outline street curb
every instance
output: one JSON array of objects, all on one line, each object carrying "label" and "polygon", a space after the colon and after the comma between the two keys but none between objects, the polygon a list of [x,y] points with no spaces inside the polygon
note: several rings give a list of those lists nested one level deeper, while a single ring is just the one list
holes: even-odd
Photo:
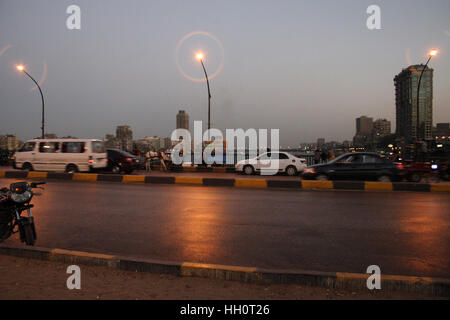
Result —
[{"label": "street curb", "polygon": [[67,174],[65,173],[25,171],[0,171],[0,178],[37,179],[53,179],[79,181],[104,182],[136,183],[194,185],[205,186],[239,187],[242,188],[295,189],[302,190],[321,189],[342,190],[375,191],[402,191],[425,192],[450,192],[450,183],[433,184],[423,183],[393,182],[348,181],[332,181],[298,180],[253,179],[249,178],[214,178],[167,176],[124,175],[83,173]]},{"label": "street curb", "polygon": [[[249,283],[268,284],[293,284],[337,289],[358,290],[367,289],[366,282],[370,274],[313,271],[299,270],[287,270],[265,269],[253,267],[232,266],[185,262],[176,262],[128,257],[49,248],[12,245],[0,245],[0,254],[10,255],[18,257],[61,262],[68,264],[77,264],[95,266],[102,266],[126,271],[145,272],[191,277],[237,281]],[[450,279],[423,277],[385,275],[381,274],[381,288],[385,291],[397,291],[417,293],[441,297],[450,297]]]}]

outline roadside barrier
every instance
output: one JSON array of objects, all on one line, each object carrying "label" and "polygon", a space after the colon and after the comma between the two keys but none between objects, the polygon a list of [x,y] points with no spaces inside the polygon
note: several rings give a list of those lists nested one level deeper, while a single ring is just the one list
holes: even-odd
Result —
[{"label": "roadside barrier", "polygon": [[234,187],[246,188],[289,189],[312,190],[320,189],[331,190],[348,190],[371,191],[402,191],[425,192],[450,192],[450,183],[430,183],[388,182],[350,181],[322,181],[294,179],[293,180],[279,179],[224,178],[214,178],[179,176],[156,176],[134,175],[97,174],[85,173],[76,173],[72,174],[51,172],[19,171],[0,171],[0,178],[27,179],[51,179],[82,181],[133,183],[158,184],[169,184],[188,185],[211,186]]},{"label": "roadside barrier", "polygon": [[[48,248],[0,244],[0,254],[10,255],[18,257],[61,262],[68,264],[78,264],[108,267],[114,269],[137,272],[148,272],[160,274],[169,274],[179,276],[196,277],[214,279],[239,281],[249,283],[272,284],[292,284],[351,290],[367,290],[367,280],[370,274],[358,273],[332,272],[301,270],[276,270],[251,267],[220,265],[186,262],[177,262],[117,256],[108,254],[94,253]],[[450,279],[410,276],[388,275],[381,274],[381,287],[383,291],[398,291],[419,293],[442,297],[450,297]]]}]

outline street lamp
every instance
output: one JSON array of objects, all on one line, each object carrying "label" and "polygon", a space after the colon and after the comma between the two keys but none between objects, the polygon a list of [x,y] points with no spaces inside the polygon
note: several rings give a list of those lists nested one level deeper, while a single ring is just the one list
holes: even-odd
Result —
[{"label": "street lamp", "polygon": [[17,65],[16,68],[17,70],[25,73],[37,86],[39,90],[41,96],[42,106],[42,128],[41,126],[42,134],[42,139],[46,138],[45,137],[45,123],[44,119],[45,113],[44,97],[41,89],[37,81],[26,71],[24,66],[22,65]]},{"label": "street lamp", "polygon": [[209,82],[208,76],[203,62],[204,56],[205,55],[201,52],[197,52],[199,53],[196,53],[196,57],[201,63],[203,70],[205,74],[207,84],[208,96],[208,131],[210,128],[210,106],[211,98]]},{"label": "street lamp", "polygon": [[419,141],[419,129],[420,125],[419,118],[419,97],[421,81],[424,71],[427,67],[428,63],[430,62],[431,58],[437,55],[439,50],[433,49],[428,52],[428,57],[429,57],[424,67],[423,67],[419,78],[417,90],[417,96],[416,105],[417,103],[416,110],[416,141]]}]

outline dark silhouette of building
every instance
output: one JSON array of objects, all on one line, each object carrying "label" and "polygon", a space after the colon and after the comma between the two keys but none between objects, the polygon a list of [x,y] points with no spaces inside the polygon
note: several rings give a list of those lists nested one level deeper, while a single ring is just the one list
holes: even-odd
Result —
[{"label": "dark silhouette of building", "polygon": [[[394,77],[396,104],[396,131],[397,137],[401,139],[406,143],[412,143],[417,138],[420,140],[432,140],[432,110],[433,88],[433,69],[429,68],[424,69],[425,65],[412,65],[402,71]],[[419,78],[423,69],[424,71],[421,81],[419,96],[419,114],[417,115],[417,91]],[[419,128],[416,133],[417,121],[417,116],[419,117]]]},{"label": "dark silhouette of building", "polygon": [[133,133],[129,125],[125,125],[123,126],[117,126],[116,131],[116,137],[118,140],[120,149],[128,151],[132,151],[133,147]]},{"label": "dark silhouette of building", "polygon": [[179,110],[179,111],[176,117],[176,128],[179,129],[185,129],[189,131],[189,115],[183,110]]}]

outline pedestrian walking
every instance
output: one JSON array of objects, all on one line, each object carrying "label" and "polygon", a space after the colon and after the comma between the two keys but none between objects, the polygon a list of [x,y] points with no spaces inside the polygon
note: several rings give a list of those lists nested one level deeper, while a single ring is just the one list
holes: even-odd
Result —
[{"label": "pedestrian walking", "polygon": [[159,154],[160,166],[160,170],[165,172],[167,171],[167,167],[165,162],[166,160],[165,161],[165,156],[164,152],[160,151]]},{"label": "pedestrian walking", "polygon": [[145,168],[146,172],[151,172],[151,156],[150,151],[147,151],[145,154]]},{"label": "pedestrian walking", "polygon": [[318,149],[316,149],[314,153],[314,164],[319,164],[320,160],[320,150]]},{"label": "pedestrian walking", "polygon": [[329,150],[328,151],[328,160],[333,160],[335,157],[334,151],[331,149]]},{"label": "pedestrian walking", "polygon": [[326,150],[324,149],[321,154],[320,156],[322,161],[322,163],[326,163],[328,158],[328,154]]}]

